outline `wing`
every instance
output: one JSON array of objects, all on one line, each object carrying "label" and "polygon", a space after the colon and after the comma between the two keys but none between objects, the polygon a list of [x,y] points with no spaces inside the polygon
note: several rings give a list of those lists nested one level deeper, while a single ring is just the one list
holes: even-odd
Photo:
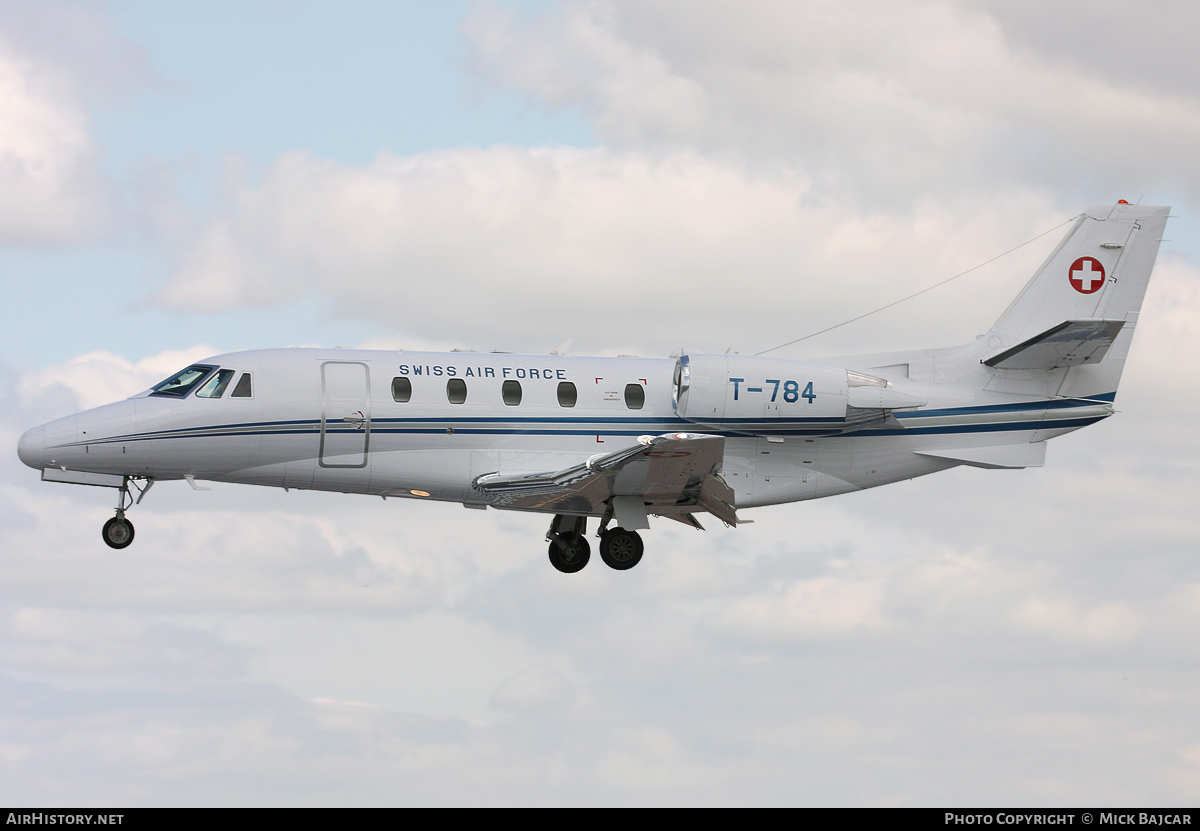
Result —
[{"label": "wing", "polygon": [[594,455],[580,464],[556,472],[510,475],[497,472],[477,476],[472,485],[489,497],[489,503],[498,508],[535,510],[577,514],[602,514],[612,509],[619,526],[632,530],[648,527],[647,514],[670,516],[699,527],[692,518],[683,516],[698,511],[710,512],[729,525],[737,524],[733,492],[719,475],[724,452],[723,436],[676,433],[659,436],[640,436],[636,445],[610,453]]}]

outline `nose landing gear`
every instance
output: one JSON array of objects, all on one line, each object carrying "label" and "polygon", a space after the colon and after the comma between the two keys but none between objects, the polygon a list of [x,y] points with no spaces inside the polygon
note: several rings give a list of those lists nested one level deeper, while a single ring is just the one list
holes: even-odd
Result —
[{"label": "nose landing gear", "polygon": [[[118,504],[115,517],[105,523],[102,530],[102,538],[108,546],[114,549],[124,549],[132,543],[135,534],[134,525],[125,518],[125,511],[134,505],[139,504],[152,485],[154,480],[149,478],[145,479],[145,485],[140,487],[133,477],[125,476],[118,493]],[[138,494],[135,502],[130,491],[130,484]]]}]

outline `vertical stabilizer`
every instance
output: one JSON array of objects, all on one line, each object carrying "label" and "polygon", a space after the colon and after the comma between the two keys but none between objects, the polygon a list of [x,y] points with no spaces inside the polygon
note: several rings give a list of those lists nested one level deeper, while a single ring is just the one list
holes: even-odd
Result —
[{"label": "vertical stabilizer", "polygon": [[[1086,211],[986,336],[987,352],[983,359],[1007,386],[1018,385],[1026,375],[1031,384],[1044,384],[1047,370],[1064,373],[1059,395],[1091,397],[1115,393],[1169,213],[1169,207],[1146,207],[1119,203],[1114,206],[1097,206]],[[1108,321],[1108,330],[1116,333],[1101,360],[1083,365],[1062,364],[1040,368],[1012,369],[997,358],[1070,322],[1076,330],[1092,322],[1101,329]]]}]

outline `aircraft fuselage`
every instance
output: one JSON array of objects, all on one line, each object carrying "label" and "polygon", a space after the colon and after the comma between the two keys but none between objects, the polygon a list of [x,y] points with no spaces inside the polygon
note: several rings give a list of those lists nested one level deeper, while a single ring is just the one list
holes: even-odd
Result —
[{"label": "aircraft fuselage", "polygon": [[459,502],[484,508],[490,500],[471,483],[482,474],[536,472],[568,467],[582,458],[628,446],[639,436],[685,431],[726,437],[721,474],[736,494],[737,509],[829,496],[935,472],[961,462],[916,454],[916,450],[962,444],[964,433],[1001,433],[1006,444],[1023,443],[1074,429],[1111,413],[1111,404],[1095,401],[1050,409],[1045,398],[976,393],[944,385],[908,383],[930,398],[928,405],[885,424],[850,432],[818,424],[805,435],[766,424],[713,427],[678,417],[672,397],[674,359],[612,358],[310,349],[281,349],[224,354],[198,363],[251,377],[251,395],[162,397],[148,393],[52,422],[25,435],[19,452],[29,466],[164,480],[181,478]]}]

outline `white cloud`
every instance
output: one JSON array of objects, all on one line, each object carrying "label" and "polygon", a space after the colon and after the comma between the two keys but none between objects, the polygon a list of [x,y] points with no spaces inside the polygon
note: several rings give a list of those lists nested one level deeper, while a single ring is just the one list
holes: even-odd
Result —
[{"label": "white cloud", "polygon": [[0,43],[0,192],[0,244],[35,244],[72,242],[90,238],[113,217],[104,185],[96,169],[97,151],[89,133],[89,121],[83,109],[64,88],[67,84],[52,67],[38,66]]},{"label": "white cloud", "polygon": [[[850,205],[809,201],[810,183],[801,175],[756,176],[736,166],[688,152],[663,157],[599,150],[497,148],[440,151],[406,158],[382,154],[368,167],[351,168],[296,153],[279,158],[256,187],[235,179],[224,207],[187,236],[172,278],[158,290],[157,301],[172,309],[195,311],[287,302],[311,293],[341,314],[378,321],[423,339],[471,338],[471,347],[544,350],[566,337],[576,338],[575,353],[604,349],[663,355],[676,348],[756,351],[903,296],[972,266],[1065,220],[1070,213],[1029,192],[957,204],[920,203],[904,214],[858,214]],[[947,319],[936,338],[968,340],[988,325],[1034,270],[1037,247],[971,278],[971,295],[942,294],[924,312]],[[925,334],[895,318],[881,326],[880,346],[915,345]],[[960,303],[957,317],[943,314],[949,303]]]},{"label": "white cloud", "polygon": [[[1192,196],[1200,192],[1200,170],[1190,149],[1200,135],[1200,103],[1194,90],[1163,89],[1131,82],[1137,74],[1099,73],[1061,57],[1082,48],[1075,43],[1059,54],[1012,45],[995,17],[969,5],[948,2],[817,4],[647,3],[643,2],[566,2],[529,19],[485,4],[463,24],[476,72],[499,87],[520,89],[549,106],[579,105],[593,117],[598,136],[617,147],[685,147],[743,156],[759,166],[774,159],[806,170],[825,187],[849,187],[868,204],[901,205],[926,196],[1031,186],[1076,187],[1102,181],[1104,189],[1172,185],[1182,179]],[[1040,6],[1035,14],[1003,15],[1026,27],[1045,26]],[[1088,4],[1080,15],[1114,22],[1103,4]],[[1150,26],[1167,33],[1176,24],[1171,14],[1156,14]],[[1086,36],[1059,18],[1058,36],[1067,40]],[[1138,23],[1145,42],[1147,20]]]},{"label": "white cloud", "polygon": [[544,712],[548,708],[563,708],[578,703],[580,692],[570,674],[551,664],[541,663],[529,667],[507,678],[497,686],[490,700],[491,706],[497,710],[518,713]]},{"label": "white cloud", "polygon": [[881,607],[883,592],[878,584],[862,580],[844,580],[833,577],[822,577],[814,579],[795,581],[766,595],[752,596],[733,602],[718,619],[717,627],[734,633],[768,638],[799,638],[868,633],[887,625]]},{"label": "white cloud", "polygon": [[482,4],[460,27],[473,48],[471,62],[481,74],[497,66],[503,67],[505,82],[532,93],[547,104],[557,106],[583,104],[597,124],[597,129],[608,139],[635,141],[644,135],[673,137],[702,129],[708,104],[706,91],[700,83],[674,73],[663,57],[649,49],[640,48],[614,35],[617,11],[597,4],[585,7],[565,7],[521,25],[515,10]]},{"label": "white cloud", "polygon": [[107,10],[95,3],[50,0],[40,3],[0,2],[0,245],[33,246],[80,245],[111,238],[126,216],[119,184],[104,171],[105,150],[94,136],[93,119],[97,111],[128,103],[138,91],[166,86],[157,76],[144,49],[116,33]]},{"label": "white cloud", "polygon": [[1014,613],[1014,618],[1020,625],[1055,636],[1101,643],[1123,642],[1132,638],[1142,627],[1139,616],[1128,604],[1116,602],[1105,603],[1088,610],[1081,610],[1073,603],[1065,599],[1046,599],[1039,597],[1030,597]]},{"label": "white cloud", "polygon": [[82,674],[102,675],[147,672],[165,676],[238,677],[244,672],[246,660],[240,651],[206,634],[159,622],[150,622],[134,614],[74,609],[23,607],[14,610],[0,622],[0,663],[11,670],[35,674],[61,673],[76,677]]},{"label": "white cloud", "polygon": [[[1016,52],[1031,51],[1042,61],[1053,64],[1071,64],[1090,75],[1101,77],[1111,82],[1194,97],[1199,89],[1196,75],[1191,70],[1193,56],[1191,35],[1200,25],[1200,9],[1188,0],[1160,0],[1148,14],[1128,15],[1121,3],[1084,0],[1062,0],[1053,4],[1042,3],[1037,0],[966,0],[965,7],[983,9],[1002,29],[1005,38]],[[1137,59],[1112,60],[1114,54]]]}]

